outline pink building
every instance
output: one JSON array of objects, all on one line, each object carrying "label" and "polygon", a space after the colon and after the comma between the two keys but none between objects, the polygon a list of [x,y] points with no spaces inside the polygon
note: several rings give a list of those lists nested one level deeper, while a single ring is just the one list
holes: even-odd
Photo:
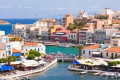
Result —
[{"label": "pink building", "polygon": [[71,31],[65,30],[62,30],[54,32],[51,36],[51,40],[55,42],[59,41],[60,42],[66,43],[67,41],[67,34]]},{"label": "pink building", "polygon": [[94,23],[94,29],[102,29],[102,21],[98,19],[92,19],[92,21],[90,22]]}]

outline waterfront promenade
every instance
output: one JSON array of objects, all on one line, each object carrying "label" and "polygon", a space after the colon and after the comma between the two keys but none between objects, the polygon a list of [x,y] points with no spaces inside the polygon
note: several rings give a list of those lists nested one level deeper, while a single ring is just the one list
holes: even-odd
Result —
[{"label": "waterfront promenade", "polygon": [[41,72],[47,69],[56,63],[57,63],[57,59],[53,60],[51,63],[47,63],[43,68],[35,69],[37,70],[24,71],[17,71],[17,73],[16,74],[8,75],[0,77],[0,79],[5,79],[12,78],[16,77],[23,76],[36,73]]}]

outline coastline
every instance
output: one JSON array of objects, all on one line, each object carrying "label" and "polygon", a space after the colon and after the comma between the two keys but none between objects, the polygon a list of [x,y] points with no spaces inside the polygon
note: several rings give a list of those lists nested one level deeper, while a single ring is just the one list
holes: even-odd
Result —
[{"label": "coastline", "polygon": [[0,77],[0,79],[15,78],[13,77],[16,77],[23,76],[37,73],[45,71],[47,69],[56,63],[57,63],[57,59],[54,60],[46,66],[40,69],[33,70],[29,71],[22,71],[22,73],[18,73],[14,75],[8,75],[7,78],[5,77],[7,76],[4,76]]}]

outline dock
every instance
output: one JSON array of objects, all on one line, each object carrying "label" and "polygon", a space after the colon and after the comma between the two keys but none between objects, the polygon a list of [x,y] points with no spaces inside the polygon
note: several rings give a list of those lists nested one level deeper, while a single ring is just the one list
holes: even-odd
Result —
[{"label": "dock", "polygon": [[0,79],[5,79],[17,77],[28,75],[36,73],[45,71],[47,69],[56,63],[57,63],[57,59],[54,60],[50,63],[44,67],[39,69],[27,71],[22,71],[19,73],[12,75],[7,75],[7,77],[5,76],[0,77]]}]

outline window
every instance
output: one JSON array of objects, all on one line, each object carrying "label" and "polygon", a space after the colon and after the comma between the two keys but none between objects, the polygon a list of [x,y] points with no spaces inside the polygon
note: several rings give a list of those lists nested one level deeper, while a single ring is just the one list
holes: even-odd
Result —
[{"label": "window", "polygon": [[85,54],[85,50],[83,50],[83,54]]},{"label": "window", "polygon": [[111,53],[111,58],[115,58],[113,56],[113,53]]},{"label": "window", "polygon": [[89,52],[89,56],[91,54],[90,50]]},{"label": "window", "polygon": [[115,58],[117,58],[117,52],[115,55]]},{"label": "window", "polygon": [[108,56],[108,51],[106,54],[107,58]]}]

